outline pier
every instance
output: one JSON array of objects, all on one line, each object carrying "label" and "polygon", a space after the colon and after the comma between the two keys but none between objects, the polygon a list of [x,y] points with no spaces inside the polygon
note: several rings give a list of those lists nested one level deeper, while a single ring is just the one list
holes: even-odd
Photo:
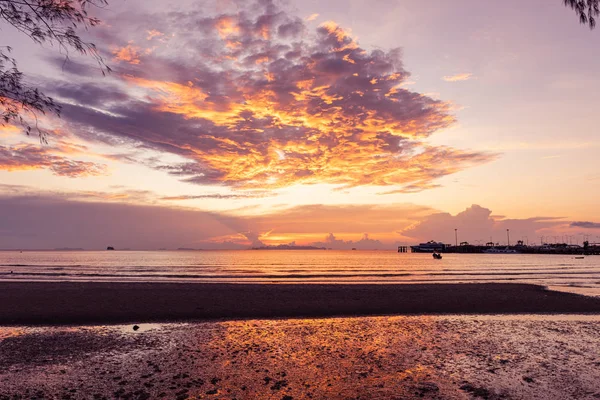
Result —
[{"label": "pier", "polygon": [[[459,245],[450,245],[440,246],[436,251],[444,253],[454,253],[475,254],[480,253],[503,254],[509,253],[532,254],[547,254],[570,255],[600,255],[600,244],[596,243],[582,246],[565,244],[566,243],[535,245],[531,245],[519,244],[510,246],[494,245],[474,245],[464,242]],[[414,245],[411,252],[432,252],[430,251],[415,251]]]}]

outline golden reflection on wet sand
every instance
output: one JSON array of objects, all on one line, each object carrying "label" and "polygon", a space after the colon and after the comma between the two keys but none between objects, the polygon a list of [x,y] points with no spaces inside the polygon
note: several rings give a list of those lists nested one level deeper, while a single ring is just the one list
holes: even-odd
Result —
[{"label": "golden reflection on wet sand", "polygon": [[[40,391],[47,397],[72,398],[232,398],[243,399],[266,398],[280,399],[325,398],[550,398],[593,398],[600,394],[597,384],[600,379],[598,351],[600,316],[426,316],[234,321],[179,324],[139,324],[140,328],[134,333],[132,325],[76,328],[20,328],[20,336],[6,336],[16,328],[0,328],[0,387],[0,398]],[[30,352],[40,346],[45,350],[41,353]]]}]

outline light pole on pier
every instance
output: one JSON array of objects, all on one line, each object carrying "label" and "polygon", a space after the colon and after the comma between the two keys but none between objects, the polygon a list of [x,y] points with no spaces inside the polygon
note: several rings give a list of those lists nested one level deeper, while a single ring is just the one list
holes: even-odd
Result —
[{"label": "light pole on pier", "polygon": [[457,230],[455,227],[455,245],[457,248],[458,244],[457,234]]},{"label": "light pole on pier", "polygon": [[506,229],[507,233],[507,245],[510,246],[510,240],[509,233],[509,229]]}]

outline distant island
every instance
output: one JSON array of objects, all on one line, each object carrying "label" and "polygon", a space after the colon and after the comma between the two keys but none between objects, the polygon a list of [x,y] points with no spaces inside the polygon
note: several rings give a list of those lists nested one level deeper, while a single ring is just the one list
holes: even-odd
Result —
[{"label": "distant island", "polygon": [[180,251],[201,251],[204,249],[189,248],[181,247],[176,250]]},{"label": "distant island", "polygon": [[285,245],[278,245],[276,246],[271,246],[253,247],[252,250],[326,250],[326,248],[324,247],[307,246]]}]

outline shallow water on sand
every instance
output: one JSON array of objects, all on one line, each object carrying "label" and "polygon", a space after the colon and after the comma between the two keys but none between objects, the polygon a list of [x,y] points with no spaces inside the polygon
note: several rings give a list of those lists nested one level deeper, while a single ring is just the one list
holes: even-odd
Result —
[{"label": "shallow water on sand", "polygon": [[143,325],[136,332],[129,326],[18,328],[0,327],[0,398],[64,398],[68,399],[117,398],[148,399],[153,398],[324,399],[328,398],[403,399],[423,398],[436,399],[486,398],[491,399],[593,399],[599,397],[600,363],[598,352],[600,316],[473,316],[417,316],[280,320],[263,320]]},{"label": "shallow water on sand", "polygon": [[554,289],[598,296],[600,292],[600,256],[586,256],[583,260],[571,255],[489,254],[444,254],[443,260],[434,260],[430,254],[404,254],[390,251],[27,251],[0,251],[0,280],[31,281],[95,281],[190,282],[277,283],[449,283],[472,282],[514,282],[540,284]]}]

